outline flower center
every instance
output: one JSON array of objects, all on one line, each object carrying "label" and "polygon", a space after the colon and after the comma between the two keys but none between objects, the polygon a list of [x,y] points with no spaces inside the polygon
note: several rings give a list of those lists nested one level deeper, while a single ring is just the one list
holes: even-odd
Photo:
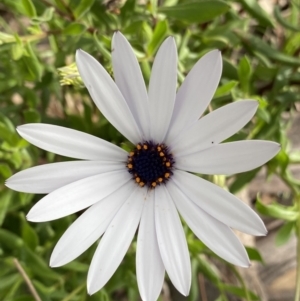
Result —
[{"label": "flower center", "polygon": [[172,155],[168,152],[168,148],[163,144],[154,144],[152,141],[148,142],[147,141],[142,143],[137,144],[135,148],[129,154],[127,162],[127,166],[129,173],[133,175],[133,178],[138,185],[142,187],[146,185],[149,187],[154,188],[158,185],[166,182],[171,177],[172,173],[172,169],[175,162]]}]

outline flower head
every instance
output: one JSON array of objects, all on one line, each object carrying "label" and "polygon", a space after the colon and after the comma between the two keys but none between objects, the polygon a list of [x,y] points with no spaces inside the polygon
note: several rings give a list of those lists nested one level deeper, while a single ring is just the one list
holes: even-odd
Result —
[{"label": "flower head", "polygon": [[185,296],[190,292],[191,270],[188,247],[179,216],[178,211],[198,238],[218,255],[233,264],[248,267],[249,261],[246,251],[230,228],[254,235],[265,235],[267,231],[262,221],[254,211],[227,191],[191,173],[228,175],[250,170],[264,164],[278,152],[280,147],[277,143],[265,141],[243,141],[220,143],[238,131],[250,121],[258,106],[257,101],[247,100],[234,102],[201,117],[212,98],[221,77],[222,63],[220,51],[212,51],[201,58],[190,72],[176,94],[177,78],[177,51],[173,37],[167,38],[159,49],[154,61],[149,87],[147,92],[137,60],[128,42],[119,31],[113,36],[112,55],[115,83],[98,61],[80,49],[76,54],[76,62],[83,81],[96,105],[116,129],[136,146],[129,153],[118,147],[99,138],[80,132],[62,127],[44,124],[28,124],[18,127],[19,134],[29,142],[43,149],[62,155],[83,160],[42,165],[18,173],[7,180],[6,186],[18,191],[48,194],[31,209],[27,216],[28,221],[40,222],[54,220],[84,209],[88,208],[67,230],[56,245],[49,263],[54,267],[63,265],[75,259],[102,236],[90,266],[87,283],[89,294],[94,293],[103,287],[113,274],[123,259],[138,227],[136,268],[139,290],[143,301],[155,301],[162,288],[165,270],[176,288]]}]

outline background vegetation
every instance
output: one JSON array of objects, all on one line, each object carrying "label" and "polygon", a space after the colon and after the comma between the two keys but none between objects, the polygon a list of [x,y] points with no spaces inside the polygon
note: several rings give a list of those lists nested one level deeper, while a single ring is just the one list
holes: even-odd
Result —
[{"label": "background vegetation", "polygon": [[[51,222],[34,224],[26,221],[25,216],[29,210],[42,196],[14,192],[4,187],[5,180],[18,171],[35,165],[68,159],[38,149],[19,137],[15,129],[18,125],[35,122],[56,124],[90,133],[120,145],[126,142],[95,108],[77,73],[74,58],[76,49],[81,48],[93,55],[112,73],[110,45],[113,32],[118,29],[127,37],[134,48],[142,69],[144,78],[148,82],[154,55],[162,41],[169,35],[175,36],[179,54],[178,74],[180,83],[198,59],[209,50],[217,48],[222,51],[224,65],[222,79],[211,105],[212,110],[238,99],[252,98],[259,100],[259,109],[252,121],[244,130],[233,136],[230,140],[251,139],[263,139],[277,141],[282,145],[282,151],[266,166],[268,175],[277,174],[291,189],[292,204],[286,207],[275,202],[268,207],[258,200],[256,204],[258,212],[286,221],[277,236],[279,243],[285,243],[293,232],[300,237],[300,183],[289,171],[289,167],[300,162],[300,150],[292,150],[286,134],[290,121],[282,117],[286,112],[292,117],[300,103],[300,4],[296,0],[273,5],[270,13],[263,9],[256,0],[234,0],[230,1],[212,0],[191,1],[187,0],[129,0],[122,2],[115,0],[103,2],[99,0],[0,0],[0,220],[0,301],[24,301],[37,300],[30,291],[20,271],[21,266],[43,301],[116,300],[139,300],[135,272],[135,242],[131,247],[122,264],[104,289],[91,297],[86,292],[87,272],[96,244],[74,262],[55,270],[48,267],[49,258],[55,244],[68,226],[76,219],[75,215]],[[227,264],[213,254],[185,227],[188,240],[193,268],[193,282],[189,300],[199,300],[198,274],[204,275],[205,279],[214,284],[219,293],[218,301],[229,300],[233,296],[258,301],[260,297],[249,291],[234,267],[229,267],[234,277],[230,283],[218,268]],[[229,178],[229,191],[236,193],[250,182],[260,169]],[[248,248],[249,255],[252,260],[260,261],[261,257],[256,249]],[[225,177],[212,177],[212,181],[225,185]],[[295,299],[299,300],[299,278]]]}]

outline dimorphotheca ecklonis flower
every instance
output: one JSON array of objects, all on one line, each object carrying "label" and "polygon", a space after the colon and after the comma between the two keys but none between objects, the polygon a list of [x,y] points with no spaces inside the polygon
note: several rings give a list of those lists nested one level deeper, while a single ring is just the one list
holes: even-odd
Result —
[{"label": "dimorphotheca ecklonis flower", "polygon": [[191,173],[227,175],[251,170],[265,163],[279,151],[280,147],[277,143],[265,141],[241,141],[219,144],[238,131],[250,121],[259,105],[253,100],[237,101],[214,111],[199,119],[211,100],[218,85],[223,67],[219,50],[211,51],[198,61],[176,93],[177,77],[177,52],[174,40],[171,36],[165,40],[156,55],[147,92],[137,60],[130,45],[121,33],[115,32],[112,45],[112,59],[115,81],[93,57],[81,50],[77,51],[76,60],[80,75],[96,105],[116,129],[136,146],[129,153],[118,147],[97,137],[62,127],[44,124],[28,124],[18,127],[19,134],[31,143],[52,153],[83,160],[42,165],[20,172],[9,179],[5,185],[17,191],[48,194],[31,209],[27,216],[28,221],[41,222],[57,219],[89,207],[67,230],[57,244],[51,256],[50,265],[56,267],[66,264],[76,258],[102,236],[89,268],[87,285],[90,295],[103,287],[113,274],[123,259],[138,227],[136,265],[138,285],[143,301],[153,301],[157,299],[162,287],[165,271],[176,288],[185,296],[190,292],[191,270],[188,247],[177,210],[198,238],[218,255],[234,265],[249,267],[249,259],[243,246],[230,228],[254,235],[265,235],[267,231],[262,221],[254,211],[227,191]]}]

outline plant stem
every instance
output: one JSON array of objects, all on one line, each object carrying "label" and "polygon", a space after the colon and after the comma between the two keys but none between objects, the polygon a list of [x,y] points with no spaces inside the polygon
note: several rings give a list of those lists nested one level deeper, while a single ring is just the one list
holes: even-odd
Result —
[{"label": "plant stem", "polygon": [[35,288],[27,274],[16,257],[15,259],[14,257],[13,261],[17,269],[23,278],[25,282],[35,301],[42,301]]},{"label": "plant stem", "polygon": [[[298,219],[296,223],[297,246],[296,252],[297,252],[296,256],[297,258],[297,269],[296,286],[295,301],[300,301],[300,211],[299,214]],[[298,212],[300,209],[300,196],[296,194],[295,199],[296,197],[296,202],[298,206]]]},{"label": "plant stem", "polygon": [[242,286],[243,290],[244,290],[246,299],[247,301],[251,301],[252,300],[246,285],[242,277],[236,269],[235,267],[232,267],[232,270],[234,274],[237,278]]}]

